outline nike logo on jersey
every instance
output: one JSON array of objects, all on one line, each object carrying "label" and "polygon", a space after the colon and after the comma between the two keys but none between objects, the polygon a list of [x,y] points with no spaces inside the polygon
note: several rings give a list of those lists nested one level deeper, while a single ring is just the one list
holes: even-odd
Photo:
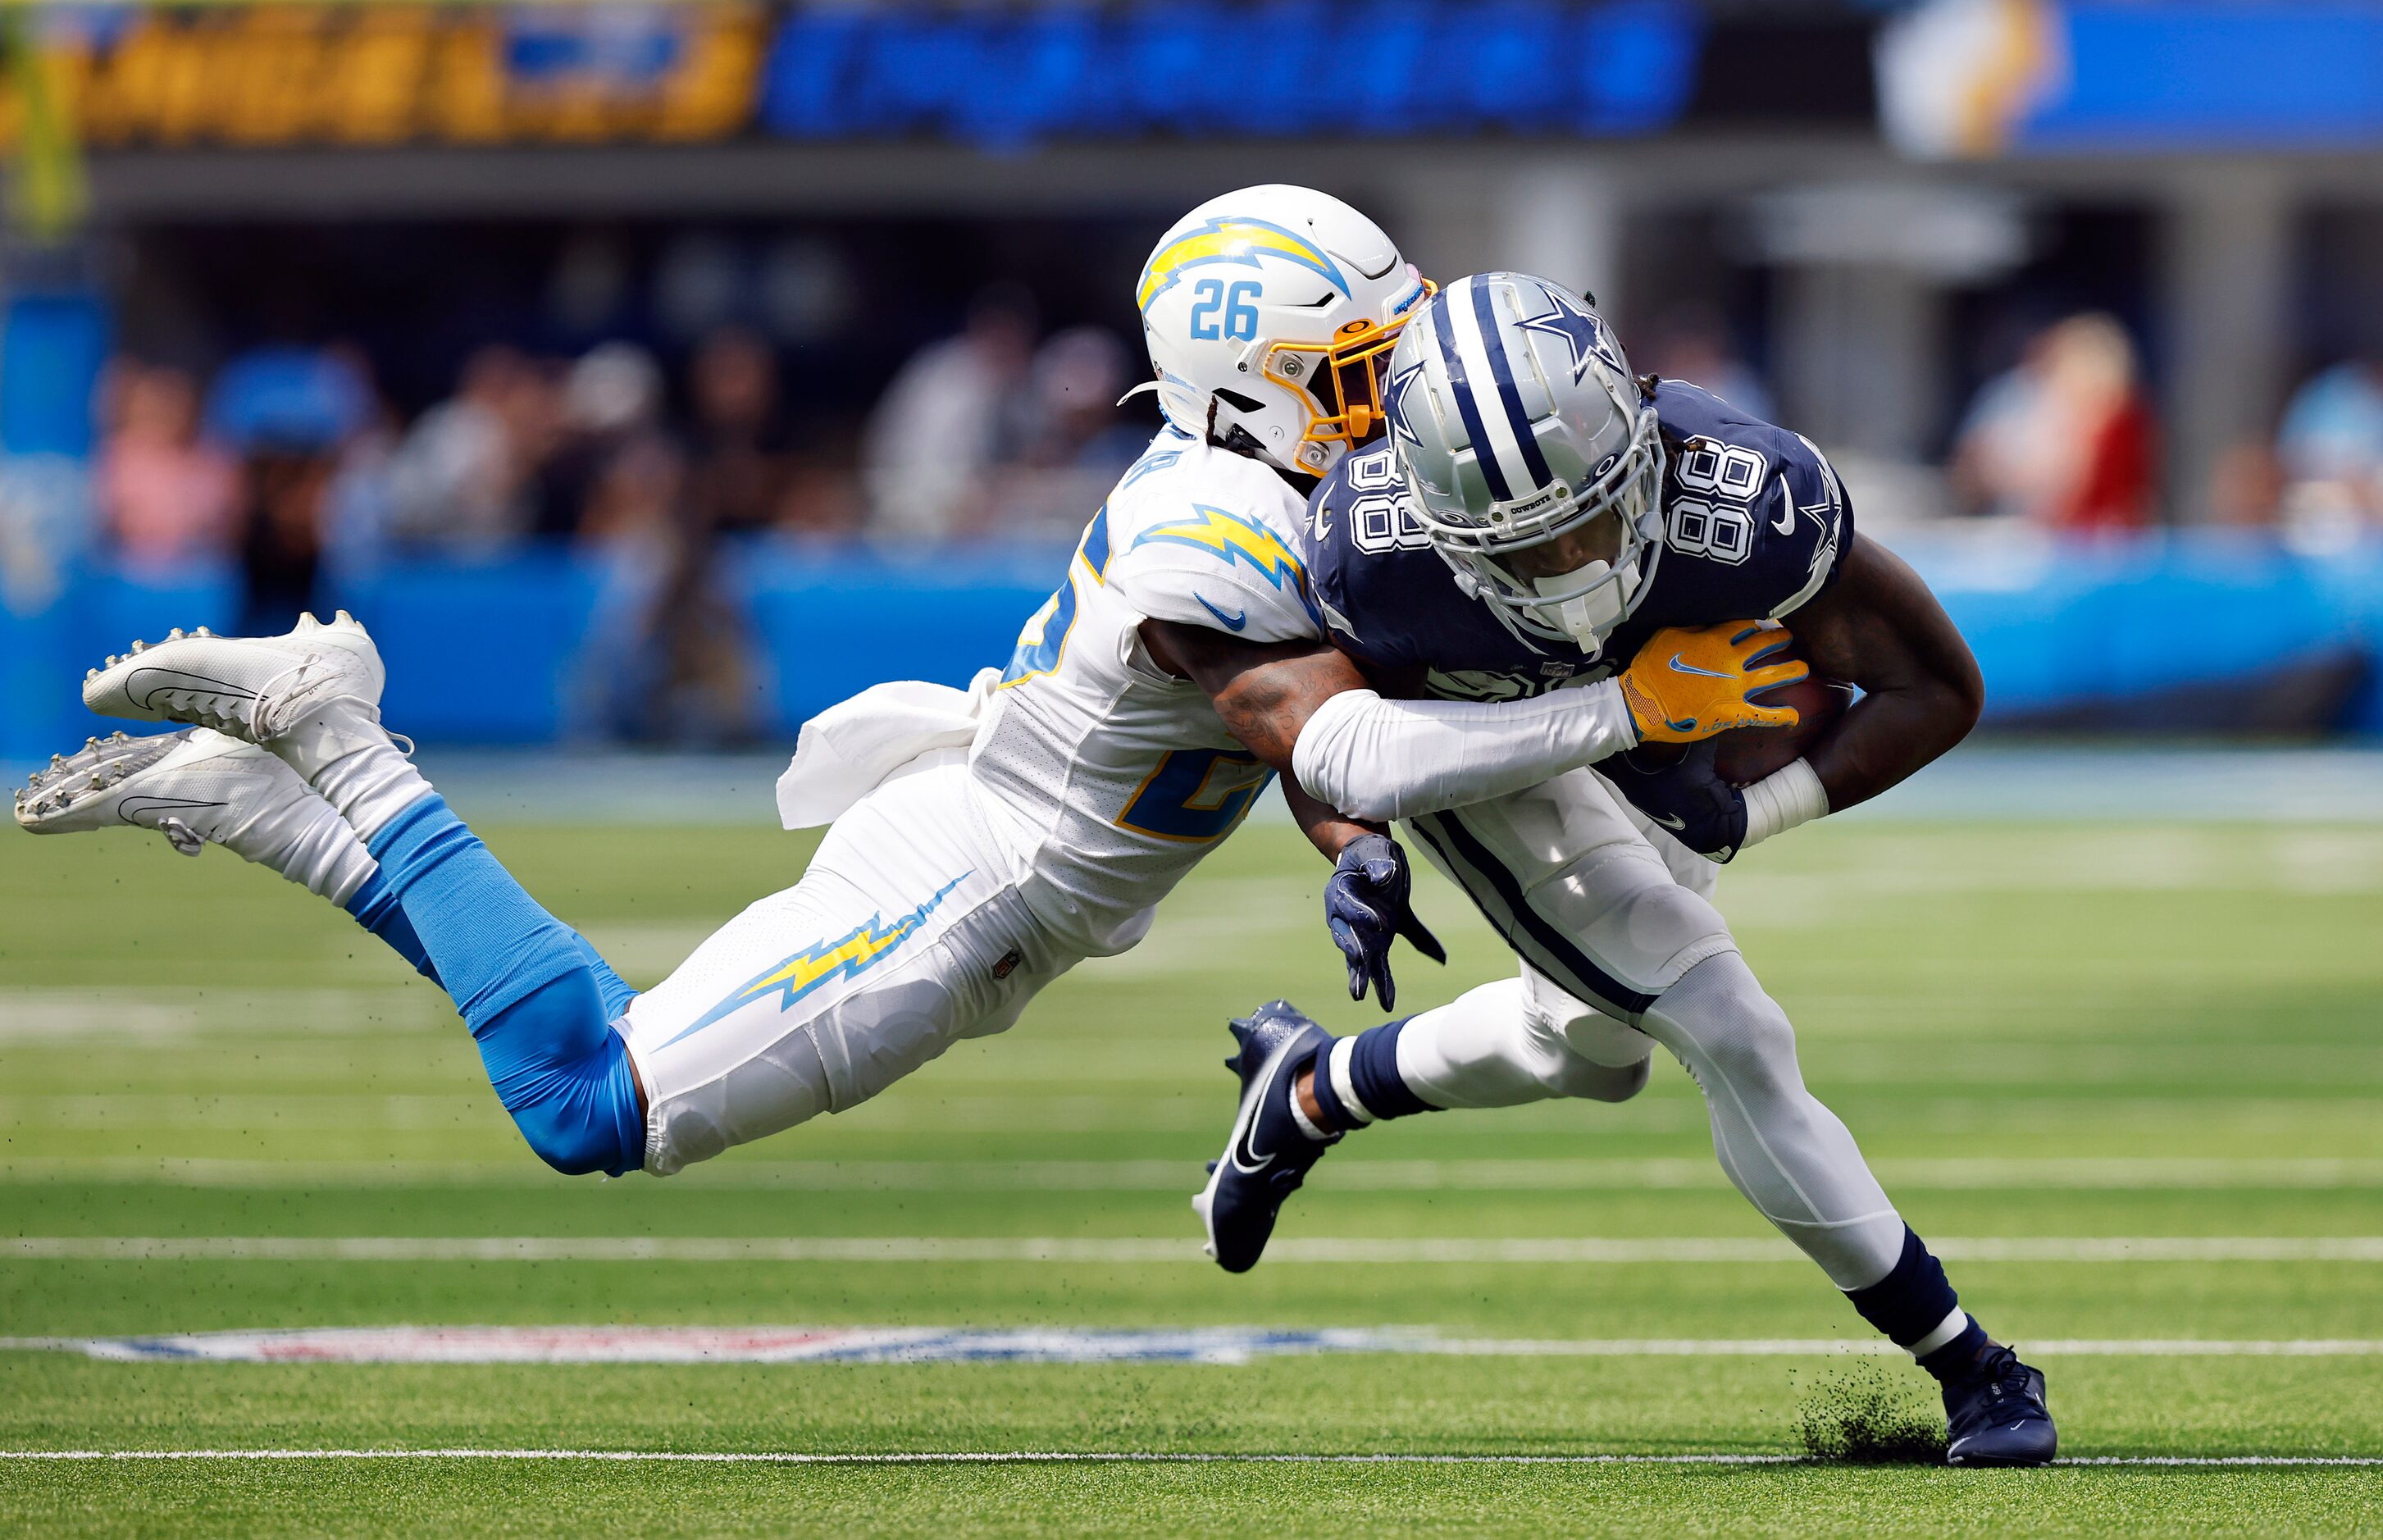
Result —
[{"label": "nike logo on jersey", "polygon": [[1676,652],[1669,663],[1673,671],[1685,674],[1725,679],[1734,677],[1725,671],[1706,670],[1685,662],[1682,654]]},{"label": "nike logo on jersey", "polygon": [[1217,622],[1228,629],[1237,633],[1244,629],[1247,618],[1245,609],[1229,614],[1202,596],[1194,593],[1195,599],[1215,617]]},{"label": "nike logo on jersey", "polygon": [[1796,526],[1796,517],[1797,511],[1791,501],[1783,499],[1783,511],[1779,518],[1771,525],[1779,533],[1784,535],[1793,533]]}]

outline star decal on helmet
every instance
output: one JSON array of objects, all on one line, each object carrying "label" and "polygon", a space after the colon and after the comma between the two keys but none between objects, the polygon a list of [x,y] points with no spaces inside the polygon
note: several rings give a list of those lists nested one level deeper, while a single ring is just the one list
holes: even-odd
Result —
[{"label": "star decal on helmet", "polygon": [[1584,378],[1590,360],[1594,358],[1618,379],[1627,372],[1600,317],[1576,303],[1562,291],[1550,288],[1550,295],[1555,308],[1543,314],[1519,320],[1518,328],[1561,339],[1567,348],[1573,366],[1572,380],[1576,385]]},{"label": "star decal on helmet", "polygon": [[1389,427],[1394,442],[1401,438],[1420,448],[1422,441],[1409,421],[1404,402],[1407,392],[1424,370],[1424,363],[1420,360],[1390,375],[1384,387],[1384,409]]}]

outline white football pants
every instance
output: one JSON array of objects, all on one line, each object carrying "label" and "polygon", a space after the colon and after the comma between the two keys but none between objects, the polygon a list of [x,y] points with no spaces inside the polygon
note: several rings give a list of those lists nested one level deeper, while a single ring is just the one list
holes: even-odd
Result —
[{"label": "white football pants", "polygon": [[660,1177],[814,1117],[858,1105],[966,1038],[994,1034],[1013,1025],[1033,994],[1080,959],[1057,947],[1033,918],[1012,882],[1010,866],[979,813],[962,749],[947,749],[896,773],[835,820],[797,885],[753,904],[701,944],[667,979],[632,1003],[622,1029],[648,1098],[645,1169]]},{"label": "white football pants", "polygon": [[1737,1189],[1846,1290],[1883,1279],[1900,1257],[1905,1227],[1843,1124],[1802,1083],[1791,1023],[1747,967],[1710,895],[1720,869],[1655,829],[1596,773],[1583,769],[1519,794],[1410,821],[1407,828],[1431,862],[1463,888],[1522,959],[1521,978],[1486,985],[1410,1021],[1398,1039],[1398,1070],[1416,1095],[1440,1108],[1504,1106],[1563,1096],[1621,1102],[1645,1085],[1653,1045],[1667,1047],[1693,1075],[1706,1099],[1717,1156]]}]

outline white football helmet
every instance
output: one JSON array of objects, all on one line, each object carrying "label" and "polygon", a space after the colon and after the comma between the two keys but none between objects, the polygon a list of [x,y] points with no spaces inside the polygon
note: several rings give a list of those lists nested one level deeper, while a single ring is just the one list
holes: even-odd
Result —
[{"label": "white football helmet", "polygon": [[1461,278],[1428,302],[1395,346],[1385,390],[1389,435],[1414,511],[1463,591],[1484,600],[1513,628],[1571,640],[1593,658],[1644,596],[1661,548],[1661,489],[1666,463],[1657,413],[1601,316],[1553,281],[1500,272]]},{"label": "white football helmet", "polygon": [[1337,198],[1305,188],[1273,183],[1245,189],[1203,203],[1167,231],[1145,264],[1136,290],[1160,404],[1169,422],[1185,433],[1260,457],[1279,469],[1317,477],[1328,473],[1350,448],[1371,437],[1382,425],[1380,382],[1387,355],[1409,315],[1432,290],[1375,223]]}]

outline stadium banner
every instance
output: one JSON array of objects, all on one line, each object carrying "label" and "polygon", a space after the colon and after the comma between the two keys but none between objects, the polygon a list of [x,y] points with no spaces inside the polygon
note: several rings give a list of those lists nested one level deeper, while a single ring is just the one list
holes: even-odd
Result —
[{"label": "stadium banner", "polygon": [[[680,6],[490,6],[295,4],[46,7],[40,19],[42,57],[51,89],[92,150],[137,148],[710,142],[739,135],[752,124],[757,80],[778,13],[767,5],[706,0]],[[0,101],[0,129],[13,144],[19,132],[24,105],[14,90]]]},{"label": "stadium banner", "polygon": [[2211,0],[2154,6],[2136,0],[1922,0],[1883,27],[1876,51],[1882,128],[1894,145],[1915,157],[1982,157],[2030,153],[2327,149],[2371,145],[2383,136],[2383,8],[2332,0]]},{"label": "stadium banner", "polygon": [[[1692,105],[1707,21],[1686,0],[1463,0],[1427,7],[1389,0],[1210,0],[976,8],[911,3],[870,6],[704,0],[671,5],[228,4],[56,7],[38,17],[43,80],[90,149],[705,142],[747,139],[941,141],[1005,151],[1046,139],[1421,137],[1489,132],[1562,137],[1644,134],[1674,126]],[[0,92],[0,137],[13,144],[28,124],[26,91]]]}]

